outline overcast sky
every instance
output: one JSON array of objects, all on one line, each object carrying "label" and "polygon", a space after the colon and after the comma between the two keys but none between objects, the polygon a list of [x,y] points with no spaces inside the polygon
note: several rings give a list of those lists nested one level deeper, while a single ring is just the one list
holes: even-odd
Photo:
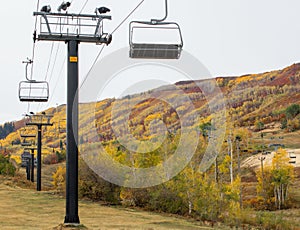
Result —
[{"label": "overcast sky", "polygon": [[[250,73],[256,73],[279,69],[300,61],[300,13],[300,0],[190,0],[186,1],[176,0],[169,0],[169,20],[179,22],[184,38],[184,50],[198,58],[208,69],[213,76],[237,76]],[[0,67],[1,82],[0,87],[0,123],[20,119],[23,113],[27,112],[27,103],[20,103],[18,97],[18,83],[25,78],[25,67],[21,62],[32,55],[32,35],[34,28],[34,18],[32,14],[36,9],[37,1],[29,0],[21,0],[19,1],[4,1],[0,11],[1,44]],[[50,93],[55,92],[51,96],[51,103],[37,104],[31,104],[30,111],[35,111],[65,103],[65,93],[66,70],[64,61],[66,57],[66,47],[65,43],[37,42],[33,78],[40,80],[45,79],[48,68],[48,78],[50,85]],[[110,46],[105,48],[102,57],[118,49],[128,46],[128,24],[130,20],[146,20],[151,18],[160,17],[164,14],[163,0],[146,0],[143,4],[114,35],[113,42]],[[112,21],[106,23],[105,31],[112,31],[141,0],[89,0],[82,13],[93,13],[95,8],[101,6],[106,6],[111,9]],[[83,79],[98,53],[101,47],[91,44],[80,44],[80,79]],[[73,0],[69,13],[78,13],[82,8],[86,0]],[[40,7],[48,4],[52,6],[52,11],[56,11],[57,7],[61,2],[57,0],[40,0]],[[49,62],[50,52],[53,45],[52,57]],[[123,88],[121,84],[114,87]]]}]

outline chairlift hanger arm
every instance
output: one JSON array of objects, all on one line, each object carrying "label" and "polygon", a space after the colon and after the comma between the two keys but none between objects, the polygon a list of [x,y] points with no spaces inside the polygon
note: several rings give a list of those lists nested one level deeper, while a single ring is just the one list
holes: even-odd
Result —
[{"label": "chairlift hanger arm", "polygon": [[32,81],[28,78],[28,65],[33,63],[33,61],[32,60],[27,58],[29,60],[21,62],[24,64],[26,64],[25,69],[25,77],[28,81]]},{"label": "chairlift hanger arm", "polygon": [[162,22],[166,20],[168,16],[168,2],[169,1],[165,0],[165,14],[164,18],[160,19],[151,19],[151,23],[154,24]]}]

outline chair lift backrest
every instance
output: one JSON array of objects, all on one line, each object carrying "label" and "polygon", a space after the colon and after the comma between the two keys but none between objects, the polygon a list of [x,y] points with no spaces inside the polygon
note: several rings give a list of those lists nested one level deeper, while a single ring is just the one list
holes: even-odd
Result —
[{"label": "chair lift backrest", "polygon": [[[143,21],[131,21],[129,31],[130,55],[128,55],[132,58],[160,59],[179,59],[180,57],[183,45],[183,40],[181,31],[180,27],[177,23],[173,22],[164,22],[168,15],[168,7],[167,0],[165,0],[165,5],[166,13],[164,18],[160,19],[153,19],[149,22]],[[153,42],[147,43],[149,42],[138,43],[134,42],[133,37],[133,30],[138,28],[143,29],[163,29],[165,30],[170,29],[177,30],[179,34],[180,38],[180,42],[176,43],[170,43],[166,42],[162,43],[157,42]],[[138,24],[135,27],[134,24]],[[171,25],[174,27],[169,27]]]},{"label": "chair lift backrest", "polygon": [[32,146],[33,144],[33,142],[29,142],[24,139],[22,143],[21,141],[21,146],[28,147],[28,146]]},{"label": "chair lift backrest", "polygon": [[19,97],[20,101],[25,102],[47,102],[49,98],[49,86],[48,82],[44,81],[37,81],[32,80],[28,81],[21,81],[19,84]]},{"label": "chair lift backrest", "polygon": [[24,126],[24,128],[20,130],[20,137],[22,138],[26,138],[24,139],[29,138],[35,138],[36,136],[36,134],[32,132],[36,132],[36,130],[34,129],[26,129]]},{"label": "chair lift backrest", "polygon": [[[161,59],[179,59],[180,57],[183,45],[182,33],[178,24],[174,22],[159,22],[155,24],[148,22],[134,21],[130,23],[130,35],[129,39],[130,43],[130,58],[138,58]],[[162,42],[158,41],[154,42],[136,42],[134,39],[134,29],[153,30],[163,30],[167,31],[174,30],[178,31],[180,41],[176,43],[174,42]]]}]

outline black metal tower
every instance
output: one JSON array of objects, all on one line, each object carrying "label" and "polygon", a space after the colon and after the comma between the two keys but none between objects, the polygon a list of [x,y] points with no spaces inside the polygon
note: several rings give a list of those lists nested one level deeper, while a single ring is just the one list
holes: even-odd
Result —
[{"label": "black metal tower", "polygon": [[109,45],[112,40],[112,35],[103,32],[103,20],[106,19],[111,20],[111,16],[103,15],[97,13],[93,15],[81,14],[58,13],[34,12],[34,16],[41,16],[40,29],[40,34],[34,39],[46,41],[62,41],[68,44],[68,48],[67,65],[68,69],[67,84],[67,148],[66,181],[66,209],[65,224],[79,224],[80,222],[78,212],[78,149],[77,145],[78,141],[78,47],[80,42],[103,44]]},{"label": "black metal tower", "polygon": [[41,162],[42,144],[42,127],[45,126],[51,126],[54,124],[50,123],[50,120],[52,116],[42,115],[32,115],[29,117],[29,121],[27,122],[26,123],[27,126],[37,126],[38,130],[38,134],[37,151],[37,191],[41,191],[41,169],[42,165]]}]

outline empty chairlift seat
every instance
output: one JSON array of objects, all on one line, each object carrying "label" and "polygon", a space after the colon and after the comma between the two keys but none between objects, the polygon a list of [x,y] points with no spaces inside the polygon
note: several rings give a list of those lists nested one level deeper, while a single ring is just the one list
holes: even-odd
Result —
[{"label": "empty chairlift seat", "polygon": [[146,22],[134,21],[130,23],[130,58],[153,59],[179,59],[180,57],[183,45],[183,41],[181,32],[180,28],[178,24],[173,22]]},{"label": "empty chairlift seat", "polygon": [[30,152],[26,151],[24,151],[21,155],[21,167],[26,167],[27,165],[30,161],[31,160],[31,156]]},{"label": "empty chairlift seat", "polygon": [[33,128],[22,128],[24,129],[20,129],[20,137],[23,138],[35,138],[36,136],[36,130]]},{"label": "empty chairlift seat", "polygon": [[19,84],[19,98],[21,102],[47,102],[49,98],[49,87],[48,82],[44,81],[40,81],[30,80],[28,81],[21,81]]}]

